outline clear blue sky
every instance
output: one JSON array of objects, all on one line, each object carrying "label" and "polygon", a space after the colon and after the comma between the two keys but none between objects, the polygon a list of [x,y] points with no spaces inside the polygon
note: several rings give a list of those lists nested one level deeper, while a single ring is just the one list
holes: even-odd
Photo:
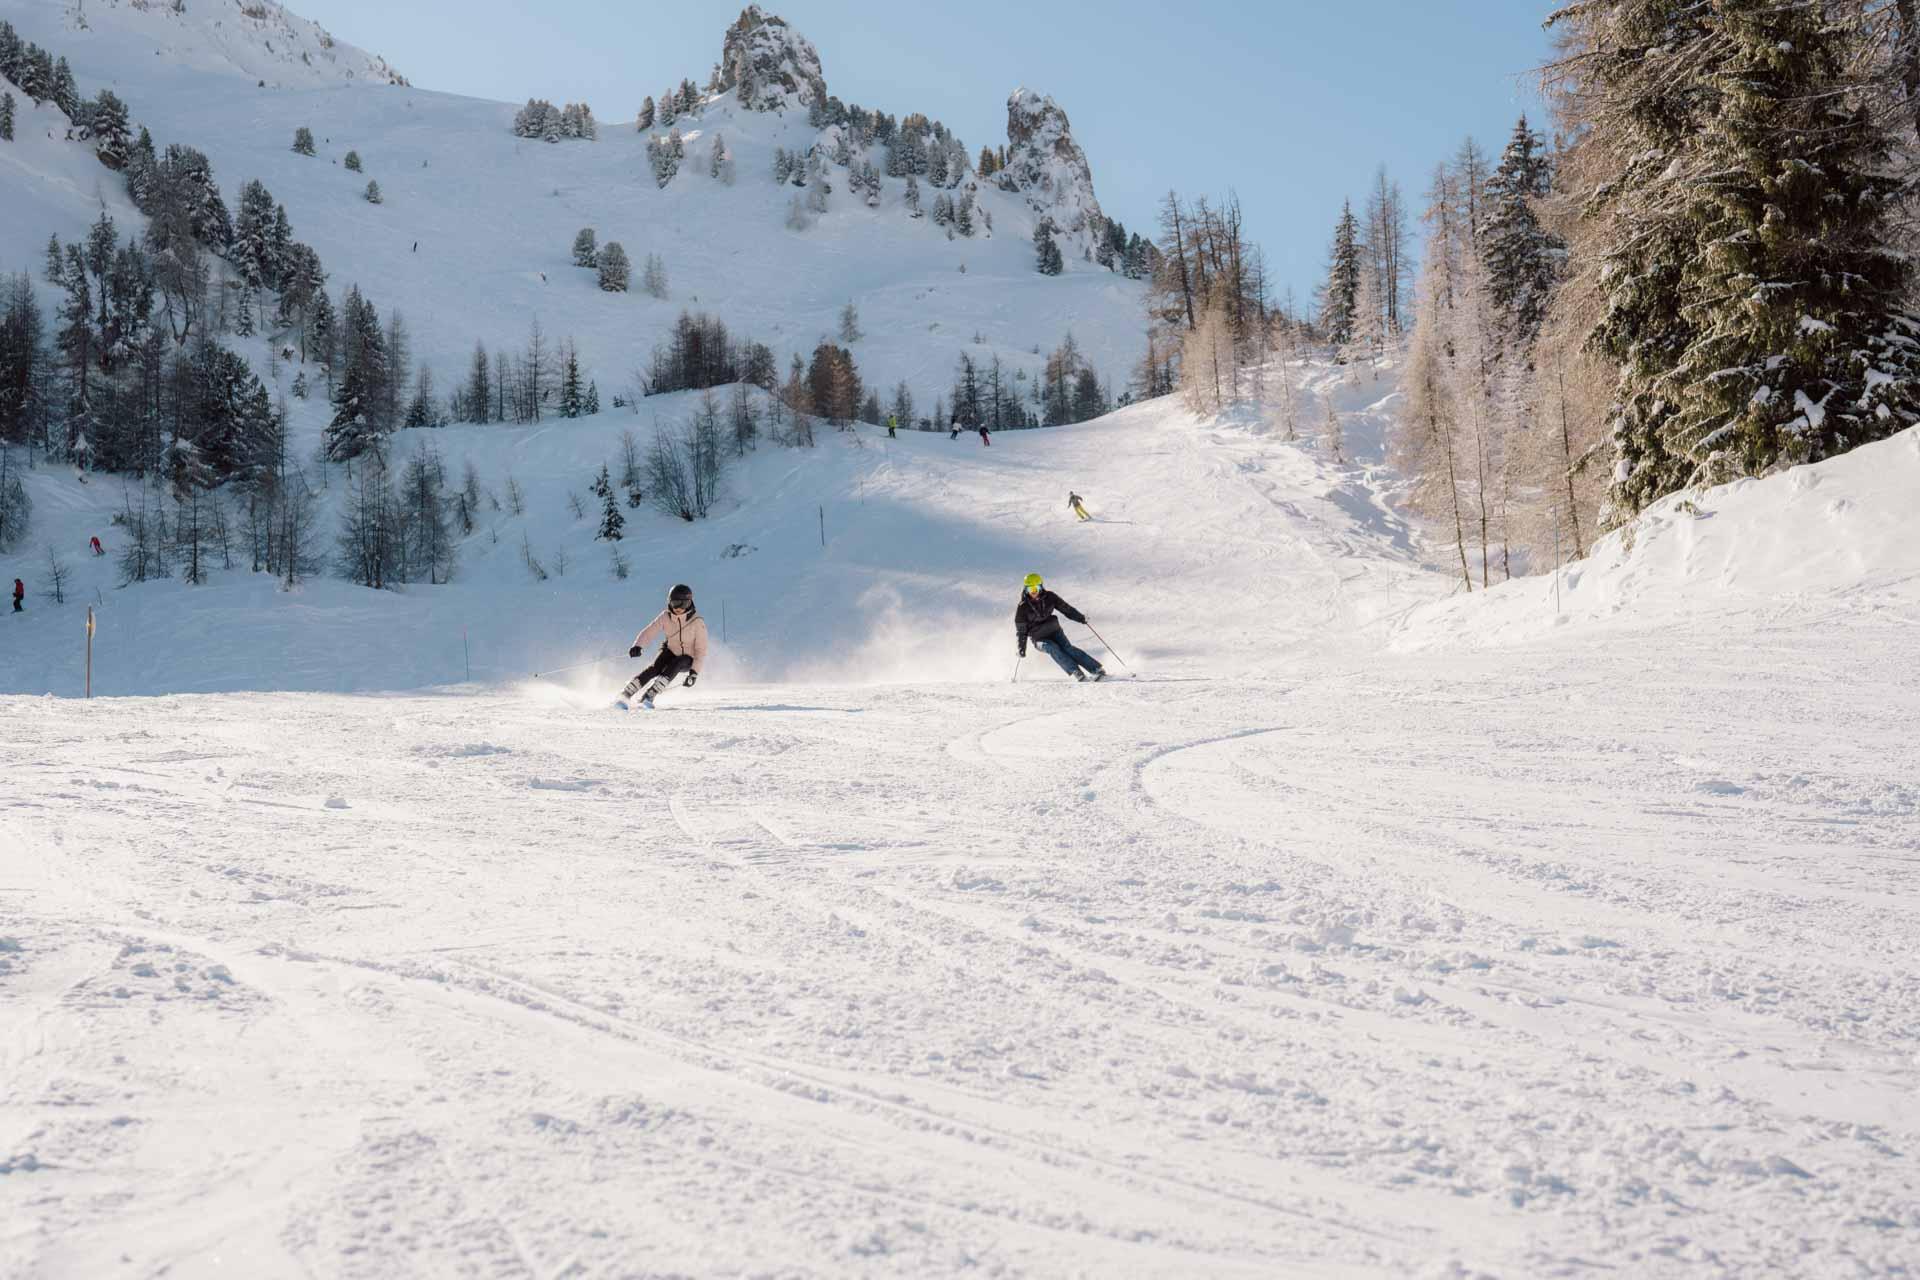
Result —
[{"label": "clear blue sky", "polygon": [[[816,44],[831,93],[896,114],[920,110],[956,129],[972,151],[1005,140],[1005,95],[1022,83],[1057,98],[1089,156],[1103,209],[1135,230],[1150,231],[1158,198],[1170,187],[1188,196],[1237,190],[1253,237],[1265,249],[1277,285],[1309,298],[1343,197],[1360,197],[1376,166],[1384,162],[1417,214],[1433,166],[1470,134],[1496,153],[1521,110],[1540,122],[1531,71],[1548,52],[1541,22],[1552,0],[1108,0],[1099,4],[998,0],[886,5],[850,0],[793,0],[767,5]],[[603,121],[631,118],[642,98],[687,75],[703,84],[741,0],[649,4],[625,0],[553,0],[539,7],[507,0],[292,0],[292,7],[346,41],[387,57],[419,87],[516,102],[531,96],[589,103]]]}]

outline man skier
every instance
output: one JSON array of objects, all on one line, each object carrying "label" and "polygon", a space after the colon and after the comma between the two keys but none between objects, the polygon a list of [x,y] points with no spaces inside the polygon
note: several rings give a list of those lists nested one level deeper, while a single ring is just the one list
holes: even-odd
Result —
[{"label": "man skier", "polygon": [[98,536],[95,535],[90,538],[90,549],[92,554],[97,557],[105,555],[104,549]]},{"label": "man skier", "polygon": [[1085,508],[1079,495],[1070,491],[1068,502],[1069,507],[1078,517],[1082,521],[1090,521],[1091,517]]},{"label": "man skier", "polygon": [[959,414],[955,411],[950,423],[950,441],[956,439],[960,433],[962,426]]},{"label": "man skier", "polygon": [[1068,674],[1078,681],[1103,680],[1106,675],[1103,666],[1068,640],[1055,612],[1086,625],[1086,617],[1063,599],[1045,588],[1042,576],[1031,572],[1024,578],[1022,595],[1014,616],[1018,654],[1025,657],[1030,638]]},{"label": "man skier", "polygon": [[897,438],[897,419],[895,415],[890,414],[887,419],[887,433],[889,438]]},{"label": "man skier", "polygon": [[978,427],[979,435],[984,446],[990,446],[989,429],[984,423]]},{"label": "man skier", "polygon": [[694,687],[706,656],[708,637],[705,620],[698,616],[690,586],[678,584],[669,593],[667,608],[660,613],[639,633],[629,651],[629,657],[640,657],[650,641],[657,637],[664,640],[655,660],[628,683],[615,704],[626,710],[635,693],[646,688],[639,701],[642,708],[652,710],[656,695],[678,675],[686,672],[685,687]]},{"label": "man skier", "polygon": [[13,586],[12,603],[14,613],[23,612],[23,600],[25,592],[23,581],[16,577]]}]

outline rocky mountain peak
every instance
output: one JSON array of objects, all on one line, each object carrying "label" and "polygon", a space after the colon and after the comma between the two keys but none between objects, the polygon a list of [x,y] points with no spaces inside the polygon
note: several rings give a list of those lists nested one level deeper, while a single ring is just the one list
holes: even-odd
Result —
[{"label": "rocky mountain peak", "polygon": [[825,102],[827,92],[819,56],[814,46],[779,16],[768,14],[757,4],[748,6],[728,30],[723,41],[721,90],[735,90],[742,105],[751,110],[780,112],[794,107],[804,111],[817,101]]}]

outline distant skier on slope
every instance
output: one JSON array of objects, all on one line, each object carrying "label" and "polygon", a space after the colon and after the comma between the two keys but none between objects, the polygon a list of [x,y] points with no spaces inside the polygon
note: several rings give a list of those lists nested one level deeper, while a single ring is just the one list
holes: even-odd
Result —
[{"label": "distant skier on slope", "polygon": [[955,412],[950,421],[950,433],[949,437],[950,441],[956,439],[961,432],[962,426],[959,413]]},{"label": "distant skier on slope", "polygon": [[978,427],[978,432],[982,442],[983,446],[990,446],[991,443],[987,426],[983,424]]},{"label": "distant skier on slope", "polygon": [[16,577],[13,586],[12,601],[13,611],[17,613],[23,612],[23,600],[25,592],[23,581]]},{"label": "distant skier on slope", "polygon": [[1082,521],[1090,521],[1092,517],[1083,505],[1083,501],[1077,493],[1070,491],[1068,502],[1069,507],[1078,517]]},{"label": "distant skier on slope", "polygon": [[1024,578],[1022,595],[1014,615],[1018,654],[1024,658],[1030,638],[1068,674],[1078,681],[1103,680],[1106,676],[1103,666],[1069,641],[1055,613],[1059,613],[1084,625],[1088,619],[1062,598],[1044,587],[1044,580],[1039,573],[1030,573]]},{"label": "distant skier on slope", "polygon": [[642,708],[651,710],[656,696],[679,674],[686,673],[685,687],[694,687],[707,654],[708,636],[705,620],[697,614],[691,587],[679,583],[670,591],[667,607],[643,628],[628,651],[630,657],[640,657],[652,639],[661,638],[663,642],[653,662],[627,684],[616,704],[625,710],[635,694],[645,688],[639,699]]},{"label": "distant skier on slope", "polygon": [[890,414],[886,422],[888,438],[897,438],[897,419],[895,415]]},{"label": "distant skier on slope", "polygon": [[90,537],[90,551],[96,558],[105,554],[103,546],[98,536],[96,535]]}]

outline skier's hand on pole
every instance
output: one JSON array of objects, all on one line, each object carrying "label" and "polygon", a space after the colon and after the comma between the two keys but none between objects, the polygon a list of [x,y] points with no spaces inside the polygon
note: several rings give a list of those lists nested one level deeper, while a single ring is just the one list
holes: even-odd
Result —
[{"label": "skier's hand on pole", "polygon": [[643,651],[640,646],[637,645],[629,647],[628,654],[629,658],[638,658],[643,655]]},{"label": "skier's hand on pole", "polygon": [[699,673],[690,671],[687,675],[684,682],[684,687],[691,688],[695,686]]}]

